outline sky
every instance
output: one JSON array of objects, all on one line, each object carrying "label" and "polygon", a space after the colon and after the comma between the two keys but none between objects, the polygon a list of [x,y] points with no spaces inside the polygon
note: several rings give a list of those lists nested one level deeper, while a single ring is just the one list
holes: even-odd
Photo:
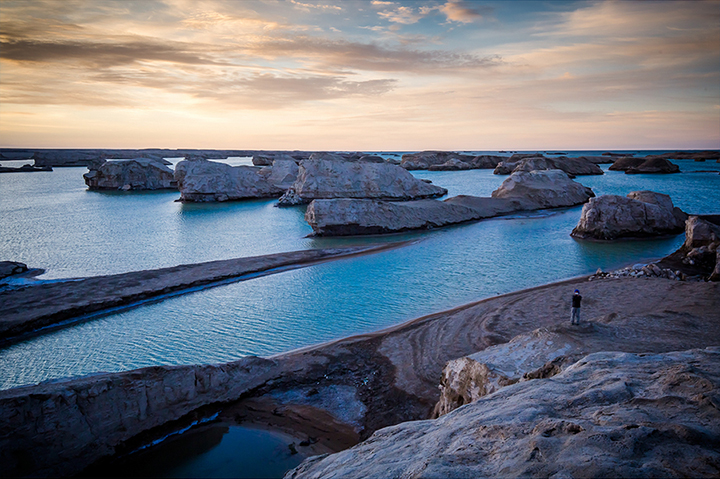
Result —
[{"label": "sky", "polygon": [[0,147],[285,149],[365,151],[575,149],[720,149],[720,1],[533,1],[397,0],[330,1],[310,0],[0,0]]}]

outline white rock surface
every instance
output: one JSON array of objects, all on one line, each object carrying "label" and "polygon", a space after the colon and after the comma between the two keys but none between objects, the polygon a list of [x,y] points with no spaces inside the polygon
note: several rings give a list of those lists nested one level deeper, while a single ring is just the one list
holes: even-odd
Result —
[{"label": "white rock surface", "polygon": [[575,237],[585,239],[610,240],[631,237],[644,237],[677,234],[683,231],[686,215],[673,206],[670,196],[648,191],[631,192],[627,197],[612,195],[605,195],[590,200],[583,208],[580,220],[570,234]]},{"label": "white rock surface", "polygon": [[233,167],[227,164],[200,159],[179,161],[175,170],[175,176],[181,195],[180,200],[186,202],[204,202],[236,200],[240,199],[278,197],[283,193],[284,189],[276,186],[268,179],[266,174],[261,173],[262,169],[258,167],[244,166],[237,166]]},{"label": "white rock surface", "polygon": [[315,199],[342,198],[368,198],[382,200],[394,200],[399,201],[438,197],[447,193],[446,189],[421,181],[404,169],[393,164],[361,161],[346,161],[319,159],[301,161],[297,178],[292,186],[280,200],[278,205],[285,206],[307,203]]},{"label": "white rock surface", "polygon": [[516,172],[506,179],[499,188],[492,193],[492,198],[513,198],[527,200],[537,205],[536,209],[574,206],[585,202],[594,195],[591,189],[571,180],[567,174],[560,170],[543,170],[527,172],[523,171]]}]

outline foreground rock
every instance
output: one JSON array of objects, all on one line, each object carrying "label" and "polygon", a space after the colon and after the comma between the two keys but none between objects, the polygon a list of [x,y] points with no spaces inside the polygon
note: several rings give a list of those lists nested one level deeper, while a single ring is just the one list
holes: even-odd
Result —
[{"label": "foreground rock", "polygon": [[6,261],[0,261],[0,279],[2,279],[14,275],[23,273],[28,271],[28,268],[26,264],[18,262]]},{"label": "foreground rock", "polygon": [[285,178],[274,178],[280,182],[274,185],[272,175],[259,167],[243,166],[237,166],[233,167],[228,164],[210,161],[200,158],[179,161],[175,170],[175,179],[181,194],[180,202],[217,202],[253,198],[271,198],[280,196],[284,191],[282,185]]},{"label": "foreground rock", "polygon": [[668,235],[682,232],[687,215],[678,208],[674,207],[669,196],[649,191],[636,191],[629,194],[625,197],[614,195],[605,195],[590,200],[583,208],[580,220],[572,231],[571,236],[584,239],[611,240],[622,238],[637,238]]},{"label": "foreground rock", "polygon": [[[260,404],[283,403],[274,413],[281,414],[295,403],[303,406],[311,401],[339,421],[355,410],[348,420],[357,425],[360,439],[368,438],[375,430],[402,422],[428,418],[439,397],[437,385],[444,366],[452,360],[510,340],[519,334],[567,321],[567,299],[572,289],[581,288],[584,298],[583,315],[600,318],[614,313],[638,322],[637,328],[668,339],[676,337],[674,327],[656,328],[656,316],[661,316],[663,325],[684,325],[697,348],[720,343],[720,327],[715,319],[720,308],[720,284],[674,282],[665,280],[624,278],[610,281],[572,280],[499,296],[421,318],[381,332],[361,335],[263,360],[251,358],[216,366],[152,367],[124,373],[101,374],[0,391],[0,460],[5,475],[66,476],[75,474],[103,456],[130,452],[198,421],[234,411],[234,400],[256,398]],[[318,429],[330,429],[321,416],[311,416]],[[527,403],[523,408],[532,416],[534,403]],[[588,406],[603,399],[586,396]],[[478,429],[467,428],[457,437],[463,437]],[[566,403],[563,399],[555,404],[561,410]],[[333,404],[325,398],[342,398]]]},{"label": "foreground rock", "polygon": [[720,217],[711,215],[702,217],[693,215],[689,217],[685,223],[685,232],[686,238],[684,243],[677,251],[660,261],[660,267],[678,270],[682,274],[681,279],[688,277],[720,282]]},{"label": "foreground rock", "polygon": [[626,174],[633,174],[676,173],[680,172],[679,167],[665,158],[653,157],[638,158],[634,157],[624,157],[615,161],[609,168],[609,170],[618,171],[625,171]]},{"label": "foreground rock", "polygon": [[132,160],[110,161],[100,161],[89,165],[89,172],[83,175],[86,184],[90,190],[142,190],[177,189],[177,184],[174,178],[174,172],[167,165],[165,160],[142,158],[137,158]]},{"label": "foreground rock", "polygon": [[408,202],[389,202],[351,199],[315,200],[307,207],[305,218],[317,236],[381,234],[432,228],[524,211],[571,206],[584,203],[593,195],[592,190],[573,181],[560,170],[515,173],[505,180],[499,189],[492,193],[492,199],[460,195],[443,201],[431,200]]},{"label": "foreground rock", "polygon": [[[0,318],[0,341],[16,338],[25,333],[72,319],[81,315],[127,305],[172,293],[180,293],[191,288],[208,285],[235,278],[239,281],[243,275],[279,269],[288,266],[308,265],[335,258],[384,250],[403,244],[393,243],[377,246],[354,247],[300,251],[179,266],[60,282],[56,281],[27,286],[21,289],[0,292],[0,302],[3,306]],[[8,265],[7,269],[22,268],[18,262],[16,266]]]},{"label": "foreground rock", "polygon": [[293,479],[329,477],[365,478],[568,477],[711,477],[716,475],[720,456],[720,412],[717,406],[720,389],[720,348],[653,355],[639,355],[623,353],[594,353],[554,377],[512,385],[435,421],[417,421],[379,430],[368,440],[348,450],[333,455],[310,458],[285,476]]},{"label": "foreground rock", "polygon": [[548,158],[543,155],[523,157],[514,160],[515,155],[510,159],[499,163],[495,169],[493,174],[508,174],[521,171],[547,170],[558,169],[563,171],[571,177],[582,175],[600,175],[604,174],[603,170],[594,162],[590,161],[584,157],[576,157],[570,158],[563,156],[552,158]]},{"label": "foreground rock", "polygon": [[315,199],[342,198],[367,198],[399,201],[438,197],[447,194],[446,189],[421,181],[404,169],[393,164],[361,161],[352,162],[322,159],[312,159],[301,162],[297,178],[293,185],[279,200],[279,206],[288,206],[308,203]]}]

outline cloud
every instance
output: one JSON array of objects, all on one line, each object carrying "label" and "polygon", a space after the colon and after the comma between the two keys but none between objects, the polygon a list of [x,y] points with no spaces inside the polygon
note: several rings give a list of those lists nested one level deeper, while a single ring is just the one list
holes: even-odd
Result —
[{"label": "cloud", "polygon": [[494,10],[490,7],[484,6],[478,6],[476,3],[464,0],[450,0],[446,3],[438,8],[444,14],[445,14],[448,20],[463,23],[470,23],[482,20],[485,16],[490,14]]},{"label": "cloud", "polygon": [[502,64],[502,58],[496,55],[483,56],[449,51],[410,49],[402,47],[392,48],[372,43],[353,42],[345,40],[334,40],[305,36],[299,36],[275,40],[260,41],[249,49],[255,54],[269,58],[283,57],[296,58],[303,57],[326,67],[385,72],[418,72],[446,74],[452,71],[484,69]]},{"label": "cloud", "polygon": [[314,4],[304,3],[297,0],[290,0],[290,3],[298,7],[306,9],[315,9],[328,11],[332,10],[333,11],[343,11],[342,7],[332,4]]},{"label": "cloud", "polygon": [[415,11],[412,7],[400,6],[392,10],[385,10],[377,13],[379,16],[391,22],[402,24],[413,24],[418,22],[424,15]]},{"label": "cloud", "polygon": [[143,39],[99,42],[95,41],[44,41],[36,39],[16,39],[12,40],[0,41],[0,58],[20,62],[49,62],[78,61],[98,67],[105,67],[128,64],[140,61],[159,61],[190,64],[220,65],[224,63],[210,59],[207,55],[192,51],[192,46],[176,42],[161,43]]}]

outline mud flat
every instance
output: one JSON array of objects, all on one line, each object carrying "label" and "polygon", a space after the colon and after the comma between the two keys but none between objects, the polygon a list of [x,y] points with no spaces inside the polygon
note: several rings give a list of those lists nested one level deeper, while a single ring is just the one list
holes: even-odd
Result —
[{"label": "mud flat", "polygon": [[177,294],[199,287],[206,287],[226,281],[240,280],[249,275],[267,274],[355,255],[372,253],[403,246],[407,242],[397,242],[371,246],[308,250],[177,266],[173,267],[61,281],[42,282],[0,292],[0,303],[2,307],[0,314],[0,343],[16,340],[23,335],[36,332],[41,329],[75,319],[81,316],[114,308],[131,306],[136,303],[157,299],[170,294]]},{"label": "mud flat", "polygon": [[[343,429],[342,449],[354,436],[363,441],[380,429],[406,421],[428,419],[441,395],[438,387],[444,366],[450,361],[511,340],[516,335],[569,322],[569,296],[576,287],[583,292],[583,317],[590,324],[622,316],[623,323],[657,336],[654,341],[656,353],[720,345],[720,284],[707,282],[681,282],[658,278],[627,278],[587,281],[587,276],[491,298],[421,318],[376,333],[360,335],[267,358],[250,357],[228,364],[188,366],[161,366],[120,373],[101,374],[0,391],[0,459],[7,475],[73,475],[100,460],[109,461],[115,456],[154,441],[198,421],[225,415],[252,422],[254,415],[269,415],[246,401],[272,404],[272,416],[285,416],[285,427],[302,429],[309,421],[317,430],[308,432],[329,450],[334,449],[330,436]],[[643,342],[621,341],[619,351],[633,353],[643,346]],[[302,421],[284,412],[302,407]],[[299,478],[321,464],[313,460],[311,467],[298,470]],[[330,415],[333,424],[318,432],[318,428]],[[577,334],[592,334],[592,327]]]}]

